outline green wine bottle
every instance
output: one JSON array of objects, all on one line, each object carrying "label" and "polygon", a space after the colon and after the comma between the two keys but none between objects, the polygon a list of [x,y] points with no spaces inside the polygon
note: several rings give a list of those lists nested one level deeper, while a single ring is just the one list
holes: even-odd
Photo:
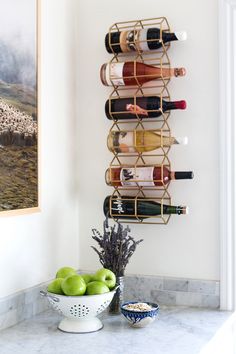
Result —
[{"label": "green wine bottle", "polygon": [[128,196],[122,197],[107,196],[104,201],[104,207],[103,205],[104,214],[110,218],[112,217],[126,219],[135,219],[139,218],[141,220],[146,218],[158,216],[168,214],[177,214],[179,215],[188,213],[188,208],[184,206],[175,206],[162,204],[155,201],[149,199],[145,200],[145,198],[137,198]]}]

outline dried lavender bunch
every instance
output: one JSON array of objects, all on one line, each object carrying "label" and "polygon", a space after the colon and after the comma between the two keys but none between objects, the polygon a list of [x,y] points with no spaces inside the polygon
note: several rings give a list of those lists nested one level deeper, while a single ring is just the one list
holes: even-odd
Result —
[{"label": "dried lavender bunch", "polygon": [[128,225],[125,229],[119,222],[118,224],[113,226],[109,226],[108,221],[107,216],[103,224],[103,235],[96,229],[92,229],[93,234],[92,237],[98,243],[100,250],[93,246],[91,246],[98,255],[100,261],[104,268],[107,268],[114,272],[118,276],[123,276],[126,267],[138,244],[143,241],[143,239],[136,241],[129,235],[130,229]]}]

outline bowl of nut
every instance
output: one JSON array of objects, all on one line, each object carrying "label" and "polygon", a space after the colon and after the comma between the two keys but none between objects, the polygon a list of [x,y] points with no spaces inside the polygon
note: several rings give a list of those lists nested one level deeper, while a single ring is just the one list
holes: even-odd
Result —
[{"label": "bowl of nut", "polygon": [[126,302],[121,305],[121,312],[128,321],[131,326],[142,328],[140,327],[145,327],[151,323],[157,318],[159,310],[159,306],[157,304],[149,302],[141,302],[129,301],[131,302]]}]

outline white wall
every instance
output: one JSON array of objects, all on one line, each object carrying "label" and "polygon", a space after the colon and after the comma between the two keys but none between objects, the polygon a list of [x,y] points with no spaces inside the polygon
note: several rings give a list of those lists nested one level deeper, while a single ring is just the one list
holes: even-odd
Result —
[{"label": "white wall", "polygon": [[42,197],[41,212],[29,215],[0,217],[0,297],[51,279],[54,275],[57,268],[68,264],[78,268],[77,198],[75,181],[76,163],[75,139],[76,125],[75,79],[74,75],[75,65],[74,17],[75,13],[74,0],[57,0],[42,0],[42,39],[42,70],[41,74],[42,80],[41,152],[41,193]]},{"label": "white wall", "polygon": [[112,157],[106,147],[106,138],[111,124],[104,116],[104,104],[111,90],[100,83],[99,72],[101,64],[109,60],[110,56],[104,49],[104,36],[109,26],[115,22],[127,20],[163,16],[167,17],[173,29],[188,31],[188,42],[174,43],[169,52],[170,58],[173,66],[184,66],[187,70],[187,77],[179,79],[173,79],[169,87],[172,99],[186,99],[188,103],[188,110],[172,113],[170,123],[174,136],[189,136],[189,147],[173,147],[170,154],[173,170],[194,170],[195,180],[173,182],[170,191],[174,205],[185,204],[190,207],[190,216],[173,216],[167,226],[131,225],[133,236],[144,239],[127,269],[127,273],[133,273],[211,279],[219,279],[218,186],[218,103],[217,20],[217,1],[213,0],[180,0],[176,2],[172,0],[121,0],[114,2],[107,0],[80,0],[78,4],[77,19],[77,80],[78,84],[77,97],[79,128],[77,145],[79,160],[78,176],[79,194],[79,233],[80,237],[79,262],[80,268],[92,270],[100,266],[97,256],[90,247],[93,243],[91,236],[91,227],[102,229],[103,214],[102,209],[104,197],[113,191],[104,183],[104,173]]},{"label": "white wall", "polygon": [[[124,1],[113,3],[108,0],[42,0],[42,107],[41,130],[41,190],[42,200],[40,213],[20,216],[0,217],[0,297],[45,281],[53,277],[56,268],[66,265],[93,270],[100,266],[96,255],[90,247],[93,243],[91,236],[91,227],[102,228],[103,215],[102,208],[104,197],[112,191],[104,183],[104,173],[112,157],[106,147],[106,139],[110,123],[104,116],[104,103],[111,90],[101,85],[99,78],[100,65],[110,59],[104,48],[103,41],[108,28],[113,22],[139,18],[146,18],[163,15],[167,17],[173,29],[179,30],[184,29],[188,31],[188,42],[173,44],[169,53],[173,66],[186,66],[188,73],[186,78],[171,81],[170,90],[173,99],[187,99],[188,109],[184,112],[174,112],[169,120],[175,136],[189,136],[189,147],[173,147],[170,154],[173,169],[193,169],[196,177],[193,181],[180,181],[173,183],[170,189],[174,204],[185,204],[190,206],[190,216],[173,216],[167,226],[132,225],[132,234],[137,238],[144,238],[144,242],[138,249],[127,269],[127,273],[134,273],[210,279],[219,279],[218,188],[218,123],[217,92],[218,88],[217,65],[217,3],[213,0],[206,1],[182,0],[176,2],[169,0]],[[76,206],[79,199],[79,214]]]}]

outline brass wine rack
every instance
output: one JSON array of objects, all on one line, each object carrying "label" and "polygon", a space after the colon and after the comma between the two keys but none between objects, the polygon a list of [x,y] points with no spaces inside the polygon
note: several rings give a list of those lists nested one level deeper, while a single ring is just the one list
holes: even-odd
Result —
[{"label": "brass wine rack", "polygon": [[[109,75],[111,83],[114,89],[115,90],[120,87],[115,81],[122,80],[132,80],[136,83],[122,89],[128,91],[130,87],[142,89],[144,87],[148,87],[148,88],[157,90],[157,92],[162,90],[163,88],[167,86],[170,81],[170,77],[163,74],[163,69],[170,69],[170,61],[167,52],[163,52],[160,57],[153,57],[153,53],[144,54],[146,53],[135,55],[134,59],[132,56],[133,68],[133,74],[128,76],[124,75],[122,77],[112,75],[111,68],[112,68],[112,64],[121,63],[128,59],[130,62],[131,56],[123,55],[123,53],[118,54],[112,58],[109,62]],[[160,76],[159,78],[144,84],[140,84],[140,78],[149,78],[151,74],[141,74],[143,76],[137,75],[137,63],[142,63],[160,68]]]},{"label": "brass wine rack", "polygon": [[[163,212],[163,205],[171,205],[171,198],[167,190],[162,191],[155,188],[148,190],[140,188],[138,191],[133,191],[129,190],[128,196],[126,193],[122,193],[121,190],[116,189],[111,196],[109,203],[109,207],[111,218],[115,221],[122,223],[128,223],[157,224],[167,224],[169,220],[171,215],[165,215]],[[159,215],[154,217],[152,215],[147,215],[143,216],[138,214],[138,203],[141,203],[142,201],[159,202],[161,211]],[[122,213],[122,218],[120,217],[119,210],[119,202],[116,201],[121,197],[125,201],[132,204],[133,211],[131,215],[131,213]],[[117,208],[117,212],[113,212],[114,208],[112,208],[112,204],[117,202]],[[155,221],[150,221],[153,217]],[[123,219],[127,217],[127,220]],[[132,219],[129,218],[132,217]]]},{"label": "brass wine rack", "polygon": [[[169,159],[164,155],[160,160],[160,162],[155,164],[149,164],[145,161],[143,157],[138,157],[134,163],[130,164],[122,163],[118,158],[114,157],[109,167],[106,172],[105,177],[107,184],[113,186],[117,190],[122,190],[120,191],[129,190],[127,191],[135,190],[139,190],[143,189],[150,190],[155,189],[157,184],[159,190],[165,190],[168,188],[169,182],[167,184],[165,181],[164,170],[164,166],[170,168],[170,163]],[[135,171],[135,175],[137,175],[136,170],[141,167],[158,167],[160,170],[160,176],[150,179],[144,178],[146,179],[139,178],[135,178],[137,179],[132,178],[132,185],[129,185],[129,182],[127,182],[127,187],[125,184],[121,184],[123,181],[118,174],[121,168],[124,169],[132,169]],[[141,188],[139,184],[140,182],[147,183],[147,185]],[[154,185],[150,185],[151,182]]]},{"label": "brass wine rack", "polygon": [[[140,84],[139,77],[136,70],[137,63],[144,63],[161,68],[170,69],[170,60],[167,52],[171,43],[164,44],[162,38],[163,31],[170,32],[170,27],[166,17],[160,17],[148,19],[121,22],[117,22],[110,27],[108,33],[108,42],[113,56],[109,63],[109,71],[112,90],[108,100],[108,110],[112,125],[109,132],[108,141],[108,149],[109,147],[109,136],[118,132],[128,132],[132,131],[135,137],[140,132],[148,130],[158,133],[161,141],[160,148],[153,151],[138,151],[137,144],[134,139],[134,145],[130,152],[114,149],[112,152],[114,156],[106,172],[105,177],[107,184],[111,184],[114,190],[110,198],[109,202],[104,209],[108,208],[110,216],[116,221],[123,223],[162,224],[167,224],[171,215],[164,214],[163,205],[171,205],[171,198],[168,192],[169,182],[165,185],[163,170],[165,165],[171,171],[171,167],[168,155],[171,146],[165,147],[163,143],[163,137],[171,138],[171,131],[168,122],[170,111],[163,111],[163,100],[170,101],[170,95],[167,87],[170,81],[170,76],[166,77],[162,75],[157,79],[148,82],[144,84]],[[141,118],[138,112],[134,112],[134,116],[132,120],[124,118],[127,111],[115,112],[123,115],[122,119],[116,119],[112,110],[112,100],[123,98],[132,97],[135,107],[137,97],[158,96],[160,100],[160,108],[157,110],[160,115],[155,118]],[[134,34],[133,41],[129,42],[132,48],[128,53],[117,53],[112,49],[120,43],[112,43],[111,39],[112,33],[126,31],[136,31],[151,27],[160,29],[160,48],[149,51],[141,51],[140,46],[140,42],[150,42],[154,40],[139,41]],[[129,167],[135,169],[141,166],[157,166],[161,168],[161,174],[160,178],[150,181],[145,180],[145,182],[154,182],[155,185],[149,186],[140,186],[139,183],[144,181],[142,179],[132,180],[135,185],[131,186],[121,186],[120,179],[113,178],[112,173],[113,169],[125,168]],[[134,62],[134,68],[132,76],[113,77],[110,69],[113,63],[121,63],[125,61],[130,61]],[[158,202],[160,207],[160,215],[138,215],[138,204],[143,201]],[[122,213],[122,219],[119,213],[119,198],[125,200],[130,205],[129,214]],[[136,85],[128,86],[118,85],[119,80],[132,79]],[[142,77],[149,76],[144,74]],[[113,208],[115,204],[117,208]]]},{"label": "brass wine rack", "polygon": [[[170,149],[170,146],[164,146],[164,139],[170,141],[171,137],[171,133],[170,128],[166,120],[164,120],[159,122],[158,121],[154,122],[149,121],[143,122],[140,121],[136,122],[114,122],[110,130],[107,141],[107,145],[109,150],[116,156],[128,157],[131,156],[145,156],[147,153],[153,156],[160,156],[167,155]],[[122,150],[122,148],[115,147],[111,148],[109,142],[109,138],[117,133],[121,134],[125,134],[129,132],[132,132],[134,136],[134,144],[131,146],[130,144],[130,149],[135,151],[130,152]],[[148,144],[143,145],[137,141],[137,136],[140,134],[144,135],[146,131],[152,132],[158,134],[160,138],[160,147],[156,150],[152,151],[154,146],[152,144],[148,145]],[[142,149],[147,149],[143,152],[139,152],[140,147]]]},{"label": "brass wine rack", "polygon": [[[163,104],[163,100],[169,103],[170,99],[170,95],[168,90],[165,85],[161,86],[158,93],[153,93],[152,87],[147,87],[131,88],[127,89],[126,87],[115,87],[109,97],[108,102],[108,109],[109,115],[114,122],[116,122],[119,120],[130,123],[130,119],[124,117],[130,112],[124,111],[115,111],[117,112],[112,111],[112,101],[123,98],[132,97],[133,99],[134,106],[136,106],[137,99],[143,97],[157,96],[160,100],[160,108],[155,110],[145,110],[149,113],[157,113],[161,115],[156,118],[150,118],[140,117],[140,115],[137,111],[133,111],[137,121],[143,122],[147,121],[156,122],[158,123],[163,122],[163,126],[167,120],[171,112],[166,112],[164,115]],[[122,120],[114,118],[114,113],[118,114],[122,116]],[[160,125],[160,130],[162,127]],[[154,88],[156,89],[156,85]]]},{"label": "brass wine rack", "polygon": [[[113,49],[113,48],[120,43],[111,43],[111,37],[112,33],[116,32],[129,31],[136,31],[147,28],[151,27],[155,27],[160,29],[160,37],[159,42],[162,43],[162,47],[160,48],[159,53],[166,52],[170,46],[170,43],[163,45],[162,36],[162,31],[170,32],[170,27],[168,22],[165,17],[160,17],[156,18],[144,19],[138,20],[134,20],[122,22],[117,22],[112,25],[109,29],[108,36],[108,42],[112,51],[114,56],[118,56]],[[129,42],[133,45],[133,51],[126,53],[122,55],[137,53],[141,55],[143,53],[140,49],[140,42],[151,42],[154,40],[145,40],[139,41],[134,35],[133,41]]]}]

